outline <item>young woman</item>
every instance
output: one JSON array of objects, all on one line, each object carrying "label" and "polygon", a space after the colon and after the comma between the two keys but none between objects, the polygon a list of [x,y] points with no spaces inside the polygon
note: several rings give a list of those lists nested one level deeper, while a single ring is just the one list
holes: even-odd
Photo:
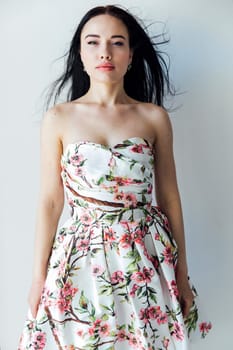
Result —
[{"label": "young woman", "polygon": [[[57,97],[67,82],[72,82],[66,103],[56,104],[45,113],[41,129],[41,186],[37,219],[33,278],[29,296],[29,315],[17,349],[101,349],[172,349],[183,350],[188,348],[188,334],[196,327],[197,311],[194,302],[194,294],[189,285],[181,205],[177,184],[172,145],[172,130],[168,115],[163,105],[165,85],[170,89],[168,73],[165,63],[145,31],[135,18],[125,10],[115,6],[105,6],[91,9],[82,19],[72,40],[65,73],[58,81]],[[63,188],[66,194],[71,216],[57,231],[57,226],[63,207],[64,199]],[[206,333],[211,324],[202,324]],[[156,196],[156,206],[152,204],[153,192]]]}]

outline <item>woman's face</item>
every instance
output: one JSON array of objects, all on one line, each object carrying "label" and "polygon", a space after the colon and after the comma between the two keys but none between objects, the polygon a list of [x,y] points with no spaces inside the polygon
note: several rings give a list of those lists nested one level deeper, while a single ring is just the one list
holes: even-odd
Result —
[{"label": "woman's face", "polygon": [[109,15],[99,15],[92,18],[85,24],[81,33],[81,38],[80,53],[84,68],[91,80],[108,83],[120,82],[123,78],[132,59],[132,51],[129,46],[129,39],[128,30],[121,20]]}]

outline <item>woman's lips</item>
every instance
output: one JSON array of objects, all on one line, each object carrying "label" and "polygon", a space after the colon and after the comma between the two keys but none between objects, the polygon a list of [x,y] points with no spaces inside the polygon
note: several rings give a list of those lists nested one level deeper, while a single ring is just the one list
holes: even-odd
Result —
[{"label": "woman's lips", "polygon": [[115,67],[113,65],[109,64],[103,64],[98,66],[95,68],[106,71],[110,71],[114,69]]}]

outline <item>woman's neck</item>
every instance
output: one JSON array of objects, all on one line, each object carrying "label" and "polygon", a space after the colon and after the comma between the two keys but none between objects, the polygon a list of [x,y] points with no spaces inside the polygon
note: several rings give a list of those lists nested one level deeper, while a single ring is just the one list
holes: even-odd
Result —
[{"label": "woman's neck", "polygon": [[96,104],[104,106],[109,107],[113,106],[117,104],[125,104],[130,103],[131,99],[127,96],[123,87],[123,83],[110,84],[95,82],[91,83],[90,87],[87,93],[81,98],[83,102],[90,103],[96,103]]}]

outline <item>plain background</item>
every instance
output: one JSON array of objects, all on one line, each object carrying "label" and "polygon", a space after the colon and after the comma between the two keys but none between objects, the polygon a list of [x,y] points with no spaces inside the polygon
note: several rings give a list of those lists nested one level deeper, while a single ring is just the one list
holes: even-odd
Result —
[{"label": "plain background", "polygon": [[[169,54],[171,62],[171,77],[176,87],[185,92],[169,103],[178,109],[170,113],[174,131],[174,147],[178,180],[183,206],[187,245],[187,251],[190,275],[199,292],[203,309],[214,324],[213,330],[209,337],[197,344],[194,349],[203,350],[228,349],[232,347],[233,305],[232,250],[233,246],[232,223],[233,198],[232,181],[233,177],[232,154],[233,145],[232,130],[233,40],[233,0],[138,0],[128,1],[117,1],[143,19],[146,24],[158,21],[152,28],[155,32],[166,31],[171,40],[169,44],[161,48]],[[28,1],[9,0],[0,2],[0,38],[1,56],[0,73],[1,119],[0,148],[1,152],[0,193],[1,239],[0,270],[0,344],[1,350],[15,350],[25,320],[27,309],[27,293],[30,286],[35,220],[39,182],[39,130],[44,100],[44,90],[57,76],[63,70],[63,60],[54,61],[65,53],[78,22],[87,10],[94,6],[107,4],[99,1],[55,0]]]}]

